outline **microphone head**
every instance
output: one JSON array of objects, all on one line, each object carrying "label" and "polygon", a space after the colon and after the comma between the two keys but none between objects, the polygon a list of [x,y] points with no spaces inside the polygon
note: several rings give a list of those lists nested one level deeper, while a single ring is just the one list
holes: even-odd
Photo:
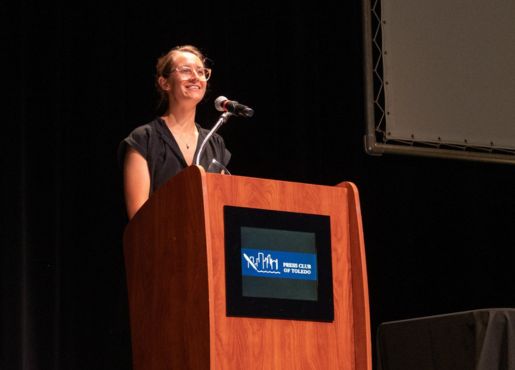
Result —
[{"label": "microphone head", "polygon": [[241,116],[249,118],[253,116],[254,114],[254,110],[248,107],[245,107],[240,113]]},{"label": "microphone head", "polygon": [[220,111],[221,112],[225,112],[226,110],[223,105],[223,103],[229,99],[224,96],[218,96],[220,97],[216,98],[214,103],[216,110]]}]

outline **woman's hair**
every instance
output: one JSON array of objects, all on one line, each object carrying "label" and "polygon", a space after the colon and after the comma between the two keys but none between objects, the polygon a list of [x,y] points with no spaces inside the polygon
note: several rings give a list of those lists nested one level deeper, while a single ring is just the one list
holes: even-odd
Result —
[{"label": "woman's hair", "polygon": [[163,91],[159,83],[159,78],[161,77],[168,78],[170,74],[173,67],[173,59],[174,55],[180,52],[188,52],[195,55],[205,64],[207,58],[206,58],[198,48],[192,45],[184,45],[180,46],[177,46],[168,51],[165,55],[161,56],[157,61],[156,68],[155,85],[160,97],[158,105],[158,109],[163,109],[168,103],[168,97],[167,92]]}]

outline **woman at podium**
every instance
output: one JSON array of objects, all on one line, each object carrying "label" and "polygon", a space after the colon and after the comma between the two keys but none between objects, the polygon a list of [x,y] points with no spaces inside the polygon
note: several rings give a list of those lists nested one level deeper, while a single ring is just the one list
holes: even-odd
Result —
[{"label": "woman at podium", "polygon": [[[173,176],[193,163],[202,142],[209,131],[201,127],[195,120],[197,104],[204,98],[208,81],[211,75],[211,69],[205,66],[206,59],[199,49],[191,45],[175,47],[158,59],[156,66],[156,77],[155,84],[160,96],[160,106],[165,112],[148,123],[133,130],[120,144],[119,154],[123,161],[124,193],[127,212],[130,220],[153,192]],[[207,169],[214,159],[223,166],[227,166],[231,154],[226,148],[221,135],[213,134],[202,153],[200,164]]]}]

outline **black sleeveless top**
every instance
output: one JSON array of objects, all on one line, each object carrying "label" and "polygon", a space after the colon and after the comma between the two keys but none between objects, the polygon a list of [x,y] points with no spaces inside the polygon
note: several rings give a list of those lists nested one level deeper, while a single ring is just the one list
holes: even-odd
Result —
[{"label": "black sleeveless top", "polygon": [[[172,177],[188,166],[183,156],[175,139],[165,123],[161,118],[157,118],[149,123],[136,128],[120,143],[118,151],[118,156],[120,163],[124,163],[125,153],[128,145],[140,153],[146,160],[148,165],[151,183],[151,193],[166,182]],[[232,154],[225,148],[225,144],[221,136],[215,133],[205,145],[200,161],[200,165],[207,170],[214,158],[226,168]],[[210,131],[196,125],[199,133],[196,151],[193,158],[195,162],[201,143]]]}]

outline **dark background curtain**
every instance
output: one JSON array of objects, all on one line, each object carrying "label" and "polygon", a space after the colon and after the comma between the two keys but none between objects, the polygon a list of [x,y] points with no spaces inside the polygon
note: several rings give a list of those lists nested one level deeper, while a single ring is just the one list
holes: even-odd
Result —
[{"label": "dark background curtain", "polygon": [[22,0],[2,10],[3,79],[2,94],[2,216],[0,261],[0,369],[130,369],[130,341],[121,237],[127,220],[123,208],[120,171],[116,156],[117,145],[133,128],[154,118],[157,100],[153,85],[155,59],[174,45],[189,43],[197,45],[212,59],[213,75],[205,102],[199,106],[198,122],[209,129],[218,117],[212,102],[221,94],[253,107],[257,114],[250,120],[233,118],[220,131],[234,156],[229,167],[232,174],[329,185],[352,180],[360,190],[368,265],[372,330],[385,321],[478,308],[514,306],[515,179],[513,166],[398,156],[370,157],[363,152],[364,119],[360,1],[301,3],[295,1],[223,2],[78,2]]}]

